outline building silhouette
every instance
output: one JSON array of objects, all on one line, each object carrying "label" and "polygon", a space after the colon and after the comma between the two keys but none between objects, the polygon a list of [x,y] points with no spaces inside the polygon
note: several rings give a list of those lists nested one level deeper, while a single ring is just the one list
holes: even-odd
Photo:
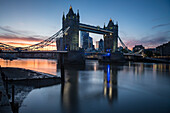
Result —
[{"label": "building silhouette", "polygon": [[94,49],[93,40],[92,36],[91,38],[90,36],[88,39],[88,48]]},{"label": "building silhouette", "polygon": [[101,38],[100,41],[96,41],[96,49],[101,52],[104,51],[104,42]]},{"label": "building silhouette", "polygon": [[89,33],[85,32],[86,31],[81,31],[81,36],[80,37],[82,41],[81,44],[82,44],[82,48],[86,50],[87,49],[89,45],[88,44],[89,40],[88,42],[89,38]]},{"label": "building silhouette", "polygon": [[58,51],[62,51],[63,49],[63,37],[59,38],[57,38],[56,41],[56,46]]},{"label": "building silhouette", "polygon": [[145,48],[141,45],[135,45],[135,47],[133,47],[133,52],[137,52],[143,49],[144,51]]},{"label": "building silhouette", "polygon": [[160,54],[162,56],[170,56],[170,40],[169,42],[164,44],[157,47],[156,48],[156,52]]},{"label": "building silhouette", "polygon": [[89,33],[84,31],[81,31],[80,34],[81,34],[80,39],[80,47],[81,47],[85,50],[93,50],[94,48],[93,42],[93,38],[89,36]]}]

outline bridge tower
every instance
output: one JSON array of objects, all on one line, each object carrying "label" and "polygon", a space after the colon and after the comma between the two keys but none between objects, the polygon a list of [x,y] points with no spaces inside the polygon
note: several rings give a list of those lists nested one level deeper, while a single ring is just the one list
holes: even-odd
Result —
[{"label": "bridge tower", "polygon": [[70,28],[67,33],[68,34],[64,34],[63,39],[63,50],[74,51],[78,51],[79,49],[79,24],[80,20],[79,11],[77,11],[77,14],[74,13],[72,7],[70,6],[68,14],[67,13],[66,18],[64,14],[63,13],[62,24],[62,29],[64,30],[68,27],[70,26]]},{"label": "bridge tower", "polygon": [[106,28],[104,24],[104,29],[109,30],[114,32],[109,34],[104,34],[104,49],[105,51],[110,50],[111,52],[115,52],[117,50],[118,44],[118,23],[114,24],[114,22],[113,22],[111,18]]}]

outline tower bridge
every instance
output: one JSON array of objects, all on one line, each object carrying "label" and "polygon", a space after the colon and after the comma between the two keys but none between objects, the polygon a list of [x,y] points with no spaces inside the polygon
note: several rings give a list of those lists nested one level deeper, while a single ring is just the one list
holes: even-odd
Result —
[{"label": "tower bridge", "polygon": [[[66,50],[67,51],[78,51],[79,49],[79,31],[84,31],[93,33],[102,34],[104,38],[104,45],[105,51],[108,49],[114,52],[117,50],[118,42],[118,38],[120,39],[118,36],[118,24],[114,24],[111,18],[107,26],[103,25],[105,26],[102,28],[98,26],[94,26],[86,24],[80,22],[80,17],[79,12],[75,13],[74,13],[72,8],[70,5],[69,13],[68,11],[67,15],[63,14],[62,21],[62,28],[56,33],[47,39],[42,41],[42,42],[26,47],[17,47],[6,44],[0,42],[0,50],[20,51],[29,51],[38,50],[41,48],[43,48],[52,44],[56,39],[56,42],[57,50],[62,51]],[[58,39],[62,38],[62,41],[58,40]]]},{"label": "tower bridge", "polygon": [[[122,56],[120,56],[116,53],[118,46],[118,38],[123,46],[123,47],[127,48],[125,44],[123,42],[118,35],[118,23],[115,24],[112,20],[113,19],[110,19],[108,25],[102,28],[98,26],[94,26],[86,24],[80,22],[80,18],[79,11],[77,11],[77,14],[75,13],[74,12],[71,6],[70,5],[69,12],[65,15],[63,12],[62,23],[62,28],[56,33],[47,39],[42,41],[42,42],[26,47],[17,47],[2,43],[0,43],[0,51],[2,54],[2,51],[7,50],[19,52],[21,53],[16,55],[22,55],[22,57],[26,57],[30,55],[23,55],[26,54],[30,54],[31,57],[40,56],[40,57],[45,56],[44,54],[54,57],[57,56],[54,54],[65,54],[65,58],[69,61],[76,62],[76,61],[81,62],[80,60],[84,61],[84,55],[81,50],[80,52],[79,43],[79,31],[84,31],[99,34],[103,35],[104,41],[104,49],[106,53],[108,49],[112,53],[112,57],[116,58],[117,56],[118,58]],[[57,50],[58,52],[51,51],[51,52],[48,51],[44,52],[40,52],[39,48],[43,48],[50,45],[55,42],[56,39],[56,44]],[[32,52],[30,52],[35,50],[39,50],[38,51]],[[11,53],[16,54],[15,52],[11,52]],[[65,51],[64,53],[61,51]],[[3,53],[6,54],[8,53]]]},{"label": "tower bridge", "polygon": [[74,51],[79,49],[79,31],[84,31],[93,33],[102,34],[104,38],[104,47],[105,51],[109,49],[110,50],[113,52],[115,52],[117,50],[118,44],[118,24],[114,24],[111,18],[107,26],[104,25],[103,29],[98,26],[93,26],[82,23],[80,23],[80,19],[79,10],[76,15],[74,12],[71,6],[70,7],[69,11],[66,16],[63,12],[62,25],[62,29],[65,30],[69,25],[70,29],[68,31],[67,35],[64,35],[63,37],[63,41],[62,43],[58,43],[58,46],[64,45],[63,46],[62,50],[68,49],[66,50],[70,51]]}]

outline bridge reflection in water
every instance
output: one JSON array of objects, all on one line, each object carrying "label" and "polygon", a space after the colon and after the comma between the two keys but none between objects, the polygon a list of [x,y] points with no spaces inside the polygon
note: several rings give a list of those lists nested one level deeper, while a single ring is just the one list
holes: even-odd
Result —
[{"label": "bridge reflection in water", "polygon": [[111,103],[115,100],[117,100],[117,94],[118,96],[117,92],[118,93],[117,89],[116,85],[117,87],[117,71],[119,71],[115,68],[110,68],[110,65],[107,65],[107,72],[105,69],[104,74],[104,96],[108,98],[109,103]]},{"label": "bridge reflection in water", "polygon": [[[82,110],[78,109],[82,107],[82,105],[84,106],[81,101],[85,101],[86,104],[90,104],[90,103],[89,99],[100,98],[107,98],[109,104],[113,104],[114,101],[117,101],[118,93],[117,84],[117,74],[120,69],[121,71],[121,69],[111,65],[105,65],[102,67],[99,66],[94,63],[93,65],[88,65],[88,67],[84,66],[72,66],[68,68],[65,69],[66,73],[66,83],[61,85],[61,96],[62,110],[65,110],[62,112],[71,113],[78,113]],[[90,71],[97,70],[105,70],[99,73],[101,74],[99,76],[97,72],[95,77],[93,77],[92,76],[94,75],[89,75],[89,73],[80,73],[80,71],[86,70]],[[88,78],[85,76],[91,76],[92,78]],[[82,100],[82,98],[87,98],[87,100]],[[99,80],[98,77],[102,77],[103,78]],[[90,109],[91,108],[87,108],[86,110]],[[94,85],[94,81],[96,82]],[[86,82],[84,81],[85,79],[86,81]]]},{"label": "bridge reflection in water", "polygon": [[[150,112],[166,112],[169,110],[170,100],[170,81],[170,65],[168,64],[139,63],[130,62],[124,65],[110,65],[98,64],[98,62],[94,60],[87,60],[85,66],[69,66],[65,67],[66,83],[63,85],[56,85],[48,87],[38,89],[34,89],[27,95],[25,97],[18,112],[25,113],[54,113],[58,112],[60,113],[64,112],[69,113],[82,113],[107,112],[109,113],[114,111],[118,113],[121,112],[145,112],[146,108]],[[56,60],[34,59],[23,59],[11,61],[7,61],[0,59],[0,63],[2,67],[23,67],[48,73],[54,74],[60,77],[60,69],[57,65]]]}]

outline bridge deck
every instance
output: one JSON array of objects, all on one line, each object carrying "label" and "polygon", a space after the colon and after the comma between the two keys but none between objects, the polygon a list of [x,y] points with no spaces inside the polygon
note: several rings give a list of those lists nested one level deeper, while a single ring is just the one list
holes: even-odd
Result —
[{"label": "bridge deck", "polygon": [[85,24],[79,23],[79,29],[83,31],[86,31],[94,33],[103,34],[113,33],[113,32],[99,27],[89,25]]},{"label": "bridge deck", "polygon": [[[21,51],[20,53],[64,53],[68,53],[68,51]],[[4,52],[0,52],[1,53],[19,53],[18,51],[2,51]]]}]

